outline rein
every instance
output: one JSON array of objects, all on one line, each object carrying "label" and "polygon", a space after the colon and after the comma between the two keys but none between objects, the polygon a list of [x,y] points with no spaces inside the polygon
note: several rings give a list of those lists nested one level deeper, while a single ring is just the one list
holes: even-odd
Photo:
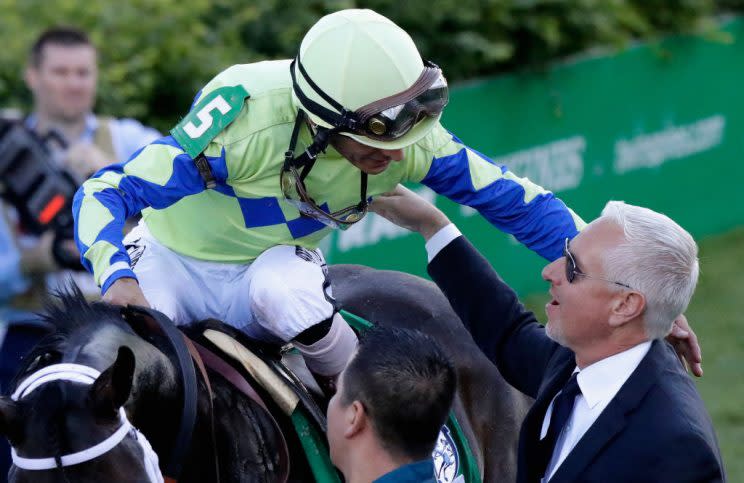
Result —
[{"label": "rein", "polygon": [[[134,438],[143,450],[145,469],[152,483],[163,483],[163,478],[158,467],[158,458],[147,440],[129,421],[122,406],[119,410],[120,427],[104,440],[86,449],[65,455],[45,458],[28,458],[19,456],[14,448],[10,447],[13,464],[19,468],[32,471],[58,469],[83,463],[90,461],[109,452],[123,441],[125,437],[130,436]],[[101,373],[92,367],[77,364],[63,363],[45,367],[32,374],[22,382],[11,396],[12,400],[17,401],[27,396],[40,386],[53,381],[65,381],[87,385],[93,384]]]},{"label": "rein", "polygon": [[[163,334],[175,356],[183,387],[183,407],[181,413],[179,429],[167,460],[161,465],[163,474],[167,483],[176,483],[182,471],[193,435],[197,413],[197,400],[198,390],[194,365],[191,353],[185,341],[185,336],[168,317],[158,312],[147,308],[130,305],[122,309],[121,314],[134,331],[148,341],[149,335],[155,333]],[[209,391],[210,417],[212,412],[212,398],[211,387],[206,376],[206,372],[203,372]],[[219,482],[219,472],[216,465],[217,478]],[[212,418],[212,431],[214,435],[213,416]]]}]

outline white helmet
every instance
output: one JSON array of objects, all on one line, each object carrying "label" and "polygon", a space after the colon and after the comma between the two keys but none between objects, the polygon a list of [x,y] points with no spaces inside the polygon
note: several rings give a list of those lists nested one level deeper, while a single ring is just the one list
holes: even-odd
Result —
[{"label": "white helmet", "polygon": [[338,131],[366,145],[384,149],[398,149],[412,144],[422,138],[435,126],[448,99],[447,83],[438,67],[428,62],[423,62],[413,41],[407,33],[388,19],[371,10],[349,9],[330,14],[320,19],[305,35],[298,54],[291,67],[294,99],[317,125]]}]

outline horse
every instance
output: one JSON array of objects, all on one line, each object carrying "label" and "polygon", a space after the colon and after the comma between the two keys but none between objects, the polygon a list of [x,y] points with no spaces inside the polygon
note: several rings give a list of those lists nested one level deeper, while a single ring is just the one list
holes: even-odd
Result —
[{"label": "horse", "polygon": [[[8,481],[155,481],[147,469],[168,456],[179,428],[179,410],[185,404],[176,359],[161,334],[153,334],[144,338],[122,319],[122,308],[102,303],[87,303],[75,289],[50,308],[44,317],[58,329],[35,348],[15,380],[20,381],[46,367],[73,364],[93,368],[85,385],[74,379],[50,381],[21,398],[0,398],[0,433],[9,439],[17,454],[29,459],[54,460],[47,470],[31,470],[12,466]],[[483,482],[515,479],[517,439],[522,418],[529,407],[529,400],[510,387],[478,348],[434,283],[410,275],[354,265],[329,266],[335,298],[344,309],[375,324],[419,329],[440,340],[457,367],[458,388],[453,409],[473,452]],[[275,424],[271,414],[220,375],[208,369],[211,388],[199,377],[196,421],[182,465],[180,481],[262,482],[281,481],[283,469],[279,450],[284,432],[292,463],[287,482],[314,481],[298,440],[285,420]],[[95,446],[117,432],[125,435],[107,452],[81,464],[63,466],[58,464],[68,455]]]}]

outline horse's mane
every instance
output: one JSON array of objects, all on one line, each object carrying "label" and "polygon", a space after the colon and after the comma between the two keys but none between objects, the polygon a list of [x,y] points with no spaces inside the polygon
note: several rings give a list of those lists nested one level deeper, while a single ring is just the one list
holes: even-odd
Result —
[{"label": "horse's mane", "polygon": [[[53,330],[40,341],[24,359],[23,369],[17,373],[11,384],[13,388],[19,380],[30,372],[47,365],[59,362],[68,347],[72,335],[80,333],[87,327],[101,328],[106,324],[116,324],[120,327],[126,327],[121,317],[120,308],[103,302],[88,302],[75,282],[69,281],[64,288],[53,292],[45,299],[43,312],[35,314],[35,321],[39,322]],[[90,331],[91,338],[96,331]]]}]

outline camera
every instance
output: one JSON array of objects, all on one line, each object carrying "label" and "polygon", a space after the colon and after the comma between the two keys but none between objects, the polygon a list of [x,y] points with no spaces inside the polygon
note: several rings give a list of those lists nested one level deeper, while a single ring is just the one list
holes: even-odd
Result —
[{"label": "camera", "polygon": [[50,229],[54,231],[53,257],[61,267],[82,270],[78,257],[62,249],[62,242],[74,238],[74,222],[72,214],[72,201],[78,187],[72,176],[64,170],[55,166],[49,145],[50,137],[43,138],[24,125],[22,121],[0,118],[0,196],[15,208],[18,213],[21,225],[29,233],[40,235]]}]

